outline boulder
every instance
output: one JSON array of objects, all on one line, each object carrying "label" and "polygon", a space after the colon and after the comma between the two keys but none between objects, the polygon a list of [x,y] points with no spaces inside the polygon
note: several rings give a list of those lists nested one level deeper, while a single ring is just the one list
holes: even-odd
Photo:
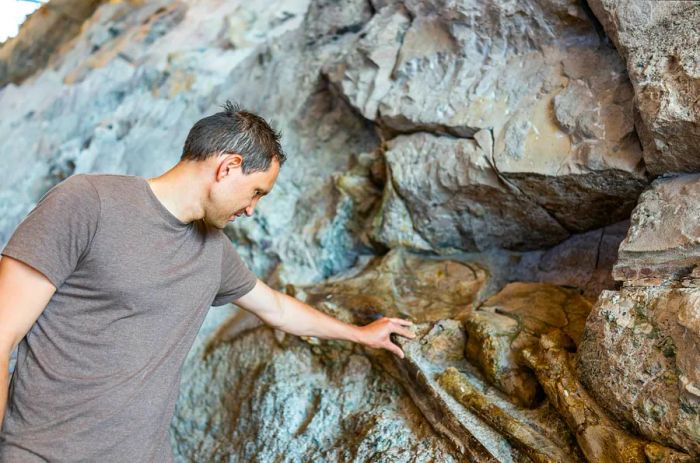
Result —
[{"label": "boulder", "polygon": [[589,5],[626,62],[630,80],[634,88],[636,112],[638,116],[636,125],[644,150],[644,161],[647,169],[653,176],[671,172],[696,172],[700,170],[700,79],[700,63],[697,58],[697,51],[700,46],[700,3],[693,1],[665,1],[639,0],[623,2],[612,0],[589,0]]},{"label": "boulder", "polygon": [[610,418],[600,405],[578,381],[570,354],[565,348],[569,340],[564,332],[556,331],[542,337],[539,343],[524,349],[523,355],[526,362],[533,370],[542,385],[549,400],[566,422],[574,434],[581,450],[589,462],[604,463],[615,463],[623,461],[627,463],[689,463],[693,461],[689,455],[631,434]]},{"label": "boulder", "polygon": [[629,231],[619,247],[618,260],[613,269],[613,276],[620,281],[628,281],[632,284],[655,285],[668,281],[679,280],[690,275],[694,267],[700,263],[700,174],[686,174],[656,180],[651,187],[641,195],[632,215]]},{"label": "boulder", "polygon": [[542,398],[542,391],[534,374],[524,363],[522,357],[523,349],[536,345],[542,335],[556,329],[561,329],[577,343],[581,339],[586,318],[592,305],[575,289],[540,283],[511,283],[498,293],[488,299],[464,319],[467,338],[465,349],[465,357],[479,368],[489,382],[497,387],[517,403],[526,407],[534,407]]},{"label": "boulder", "polygon": [[639,433],[649,439],[684,450],[700,459],[700,363],[697,356],[700,351],[700,288],[640,287],[626,287],[619,291],[603,291],[587,322],[583,339],[579,347],[579,374],[582,382],[601,405],[623,422],[628,423]]},{"label": "boulder", "polygon": [[[565,239],[569,233],[595,229],[626,218],[647,182],[633,122],[632,92],[623,63],[612,48],[603,42],[578,2],[469,2],[457,9],[440,1],[384,3],[349,48],[323,70],[334,88],[365,118],[375,121],[388,141],[388,173],[394,184],[388,184],[381,213],[389,216],[377,220],[384,226],[376,235],[378,241],[393,246],[399,243],[438,250],[446,246],[472,251],[493,247],[528,249],[547,247]],[[396,219],[404,207],[411,218]],[[583,204],[587,214],[577,213]],[[391,223],[402,232],[393,232]]]},{"label": "boulder", "polygon": [[[279,337],[268,327],[251,327],[242,316],[232,323],[226,340],[215,334],[200,348],[192,352],[183,376],[181,393],[171,428],[171,441],[177,458],[187,461],[275,461],[286,462],[309,461],[391,461],[403,463],[437,461],[452,463],[462,461],[460,452],[434,432],[399,384],[381,369],[375,367],[365,354],[348,343],[311,344],[292,336]],[[234,335],[238,323],[248,325],[246,329]]]},{"label": "boulder", "polygon": [[382,258],[374,258],[356,275],[309,287],[295,287],[293,292],[297,298],[332,313],[342,307],[352,311],[354,319],[367,323],[380,316],[409,318],[415,322],[435,321],[463,316],[469,313],[482,297],[487,283],[488,272],[481,265],[450,260],[421,257],[397,248]]}]

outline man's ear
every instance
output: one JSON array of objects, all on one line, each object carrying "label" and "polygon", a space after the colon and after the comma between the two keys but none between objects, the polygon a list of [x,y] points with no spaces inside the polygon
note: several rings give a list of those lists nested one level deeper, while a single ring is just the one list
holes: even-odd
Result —
[{"label": "man's ear", "polygon": [[243,159],[241,155],[236,153],[227,153],[220,158],[216,174],[217,180],[219,180],[224,177],[231,174],[233,170],[241,167]]}]

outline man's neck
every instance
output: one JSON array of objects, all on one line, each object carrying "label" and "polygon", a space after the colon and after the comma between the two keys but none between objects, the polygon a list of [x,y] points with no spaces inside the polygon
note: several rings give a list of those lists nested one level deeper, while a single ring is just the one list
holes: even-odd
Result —
[{"label": "man's neck", "polygon": [[189,223],[204,217],[203,203],[206,195],[205,186],[199,181],[202,177],[200,167],[194,163],[180,162],[159,176],[146,179],[158,200],[176,217],[183,222]]}]

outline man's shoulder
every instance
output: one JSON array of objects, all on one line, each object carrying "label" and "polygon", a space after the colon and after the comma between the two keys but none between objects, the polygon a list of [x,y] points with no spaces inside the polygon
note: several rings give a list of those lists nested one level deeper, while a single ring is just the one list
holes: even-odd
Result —
[{"label": "man's shoulder", "polygon": [[138,176],[122,174],[102,173],[87,172],[83,173],[77,173],[70,176],[64,181],[68,181],[71,179],[80,179],[88,181],[94,184],[113,183],[111,184],[119,183],[132,184],[138,182],[141,178]]},{"label": "man's shoulder", "polygon": [[62,181],[60,185],[64,185],[64,188],[92,188],[100,197],[114,191],[117,196],[128,195],[137,191],[141,181],[141,177],[131,175],[102,173],[76,173]]}]

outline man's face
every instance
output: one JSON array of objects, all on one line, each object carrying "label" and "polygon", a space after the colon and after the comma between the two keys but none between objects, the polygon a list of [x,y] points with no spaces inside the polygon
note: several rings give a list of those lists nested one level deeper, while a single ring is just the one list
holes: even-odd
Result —
[{"label": "man's face", "polygon": [[274,158],[267,171],[243,174],[241,167],[242,159],[238,154],[227,155],[218,161],[216,171],[216,178],[210,189],[209,201],[204,220],[211,225],[221,229],[241,215],[251,216],[258,201],[264,196],[271,191],[279,173],[280,167],[279,162]]}]

